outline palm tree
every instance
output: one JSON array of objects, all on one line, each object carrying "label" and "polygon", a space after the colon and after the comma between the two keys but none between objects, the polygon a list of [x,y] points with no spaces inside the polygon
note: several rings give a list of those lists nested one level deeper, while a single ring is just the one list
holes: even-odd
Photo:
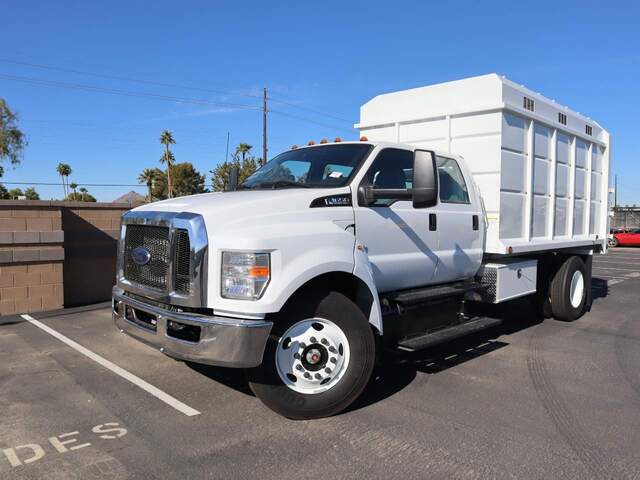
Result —
[{"label": "palm tree", "polygon": [[[68,194],[68,187],[67,185],[69,175],[73,172],[69,164],[59,163],[56,169],[57,173],[61,176],[63,188],[64,198],[66,198]],[[65,178],[67,181],[65,184]]]},{"label": "palm tree", "polygon": [[253,147],[250,145],[246,143],[240,143],[236,148],[236,155],[240,154],[242,158],[243,162],[244,161],[246,156],[250,151]]},{"label": "palm tree", "polygon": [[81,201],[85,201],[85,194],[87,193],[87,189],[84,187],[80,187],[79,190],[81,193]]},{"label": "palm tree", "polygon": [[153,184],[156,179],[156,170],[149,168],[145,168],[141,173],[138,178],[139,183],[146,183],[148,190],[148,202],[152,202],[152,190]]},{"label": "palm tree", "polygon": [[172,188],[171,167],[175,159],[169,149],[169,145],[176,143],[170,131],[164,130],[161,134],[160,139],[160,143],[164,145],[165,149],[164,153],[160,161],[167,164],[167,174],[168,196],[170,199],[172,196]]},{"label": "palm tree", "polygon": [[72,182],[69,186],[73,191],[74,197],[77,197],[77,193],[76,190],[78,186],[76,183]]}]

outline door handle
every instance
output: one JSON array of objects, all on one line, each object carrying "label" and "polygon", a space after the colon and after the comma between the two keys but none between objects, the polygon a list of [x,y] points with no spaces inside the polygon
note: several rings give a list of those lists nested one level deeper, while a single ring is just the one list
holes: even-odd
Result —
[{"label": "door handle", "polygon": [[437,229],[437,217],[435,213],[430,213],[429,216],[429,231],[436,231]]},{"label": "door handle", "polygon": [[472,218],[472,229],[475,231],[479,230],[479,219],[478,215],[473,215]]}]

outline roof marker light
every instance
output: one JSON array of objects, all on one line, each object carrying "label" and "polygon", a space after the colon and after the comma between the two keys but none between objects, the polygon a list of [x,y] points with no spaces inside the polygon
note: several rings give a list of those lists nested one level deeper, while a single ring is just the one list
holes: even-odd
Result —
[{"label": "roof marker light", "polygon": [[326,138],[322,138],[320,141],[320,144],[324,144],[328,143],[328,140]]},{"label": "roof marker light", "polygon": [[316,144],[317,143],[313,140],[310,140],[307,145],[311,146]]},{"label": "roof marker light", "polygon": [[337,137],[334,139],[334,143],[340,143],[342,141],[341,137]]},{"label": "roof marker light", "polygon": [[295,144],[291,146],[291,150],[295,150],[299,148],[297,144]]},{"label": "roof marker light", "polygon": [[360,139],[360,141],[368,141],[368,138],[365,136],[361,136]]}]

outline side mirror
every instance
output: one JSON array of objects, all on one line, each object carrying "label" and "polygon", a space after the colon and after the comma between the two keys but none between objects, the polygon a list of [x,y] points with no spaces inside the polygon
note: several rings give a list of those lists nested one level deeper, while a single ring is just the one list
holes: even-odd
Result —
[{"label": "side mirror", "polygon": [[238,184],[239,170],[237,165],[232,165],[229,172],[229,177],[228,184],[226,190],[229,191],[235,191],[237,188]]},{"label": "side mirror", "polygon": [[427,208],[435,206],[438,200],[438,177],[435,152],[426,150],[415,150],[414,155],[413,184],[411,191],[413,204],[414,208]]}]

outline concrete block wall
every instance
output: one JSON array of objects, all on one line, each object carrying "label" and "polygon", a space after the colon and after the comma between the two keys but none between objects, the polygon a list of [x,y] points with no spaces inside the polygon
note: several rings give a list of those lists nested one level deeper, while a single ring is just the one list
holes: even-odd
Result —
[{"label": "concrete block wall", "polygon": [[116,250],[121,215],[132,207],[127,204],[45,201],[0,201],[0,316],[51,310],[108,300],[115,277]]},{"label": "concrete block wall", "polygon": [[61,222],[62,217],[60,208],[51,206],[37,206],[29,202],[0,202],[0,315],[32,312],[62,308],[63,304],[63,285],[64,235]]}]

